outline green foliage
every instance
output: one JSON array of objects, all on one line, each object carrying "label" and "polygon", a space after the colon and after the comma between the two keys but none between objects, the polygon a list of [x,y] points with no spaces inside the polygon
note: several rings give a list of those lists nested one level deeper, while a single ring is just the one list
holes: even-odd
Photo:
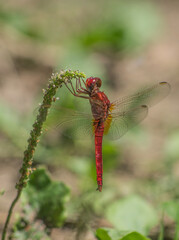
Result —
[{"label": "green foliage", "polygon": [[179,222],[179,201],[174,200],[172,201],[166,202],[163,204],[163,208],[164,210],[167,214],[167,215],[171,217],[174,221]]},{"label": "green foliage", "polygon": [[[94,48],[98,50],[114,52],[130,48],[131,49],[142,45],[149,41],[154,35],[159,25],[159,18],[153,5],[148,2],[138,1],[113,1],[113,3],[109,5],[105,6],[104,13],[98,20],[94,19],[91,19],[91,24],[82,34],[79,38],[82,45],[86,48]],[[94,25],[93,21],[97,21]]]},{"label": "green foliage", "polygon": [[62,62],[63,66],[70,66],[73,61],[73,67],[79,69],[83,69],[87,76],[101,76],[104,80],[105,78],[105,70],[103,64],[99,61],[95,54],[93,55],[89,55],[87,50],[86,47],[82,46],[81,40],[77,39],[74,40],[76,41],[72,43],[67,47],[65,55]]},{"label": "green foliage", "polygon": [[65,204],[69,197],[69,190],[63,183],[59,182],[55,182],[51,180],[50,179],[45,170],[46,169],[38,169],[31,175],[30,180],[27,187],[24,192],[25,197],[26,201],[32,208],[36,213],[36,217],[37,219],[41,219],[43,222],[48,228],[59,227],[62,225],[65,219]]},{"label": "green foliage", "polygon": [[26,215],[25,217],[18,218],[14,226],[13,227],[12,232],[9,238],[9,240],[28,240],[26,239],[39,240],[43,239],[46,240],[50,240],[50,239],[47,235],[44,228],[39,224],[38,225],[36,221],[30,222],[29,221],[29,220]]},{"label": "green foliage", "polygon": [[137,231],[143,234],[148,234],[149,230],[154,226],[156,225],[158,219],[156,213],[150,204],[148,203],[140,197],[138,196],[131,196],[125,198],[121,200],[118,200],[110,205],[107,209],[106,214],[107,219],[115,226],[115,228],[121,231],[122,230]]},{"label": "green foliage", "polygon": [[[28,125],[21,116],[16,113],[18,112],[16,112],[6,104],[3,102],[1,102],[0,105],[0,110],[1,108],[0,115],[0,128],[2,133],[5,134],[6,134],[13,144],[17,149],[23,151],[25,146],[25,144],[27,137],[27,132],[26,130]],[[3,149],[0,150],[3,151]],[[20,135],[21,137],[18,136]]]},{"label": "green foliage", "polygon": [[15,29],[20,33],[30,38],[42,41],[43,39],[44,41],[44,37],[43,37],[40,29],[35,28],[35,26],[34,26],[29,23],[27,15],[18,10],[14,11],[15,10],[8,10],[8,11],[2,8],[0,10],[0,22],[2,22],[7,25],[10,26]]},{"label": "green foliage", "polygon": [[174,240],[177,240],[179,237],[179,201],[175,200],[170,201],[166,202],[163,205],[163,209],[166,214],[175,221],[175,236]]},{"label": "green foliage", "polygon": [[104,228],[100,228],[96,230],[96,236],[98,240],[149,240],[149,239],[141,235],[140,233],[136,232],[119,231],[115,229]]},{"label": "green foliage", "polygon": [[30,181],[29,182],[30,186],[34,187],[35,188],[37,189],[35,190],[40,190],[38,191],[45,189],[51,182],[50,177],[46,174],[45,169],[41,168],[42,169],[38,169],[35,171],[33,173],[30,177]]},{"label": "green foliage", "polygon": [[[104,55],[107,59],[113,65],[116,59],[121,57],[125,53],[129,53],[140,50],[141,48],[146,46],[158,33],[161,28],[160,16],[155,5],[148,1],[137,0],[129,1],[119,1],[114,0],[110,1],[104,1],[104,3],[94,6],[99,10],[90,12],[85,18],[89,19],[88,21],[83,23],[80,30],[77,35],[72,36],[71,41],[67,41],[67,47],[62,64],[65,66],[71,65],[73,61],[73,67],[83,69],[87,75],[100,76],[104,79],[108,78],[105,73],[110,71],[102,61],[100,63],[100,57],[97,53]],[[92,10],[95,7],[91,7]]]},{"label": "green foliage", "polygon": [[105,141],[104,140],[103,147],[103,168],[105,172],[106,170],[106,172],[110,170],[115,168],[116,167],[118,163],[117,159],[119,158],[119,154],[116,147],[113,142]]},{"label": "green foliage", "polygon": [[179,147],[178,149],[179,143],[179,133],[178,131],[174,131],[170,136],[169,135],[166,142],[165,153],[166,161],[168,165],[172,167],[175,162],[178,161],[179,153]]}]

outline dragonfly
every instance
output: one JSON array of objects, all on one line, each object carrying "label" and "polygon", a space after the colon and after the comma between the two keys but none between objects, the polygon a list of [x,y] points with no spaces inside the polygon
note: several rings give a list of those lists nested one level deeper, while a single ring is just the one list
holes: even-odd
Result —
[{"label": "dragonfly", "polygon": [[[91,115],[89,114],[84,115],[85,121],[89,121],[93,136],[94,136],[95,148],[96,171],[97,177],[97,184],[98,186],[96,190],[100,192],[102,191],[103,183],[103,167],[102,148],[103,136],[107,134],[113,137],[113,139],[117,139],[121,137],[131,128],[143,120],[147,116],[149,107],[153,106],[167,96],[171,88],[169,82],[160,82],[126,97],[117,100],[112,102],[111,103],[107,96],[103,91],[99,91],[102,85],[102,80],[98,77],[90,77],[85,80],[78,78],[74,87],[71,81],[65,83],[67,88],[75,97],[82,98],[88,100],[91,107]],[[72,122],[74,117],[80,118],[84,116],[80,113],[71,115],[71,120]]]}]

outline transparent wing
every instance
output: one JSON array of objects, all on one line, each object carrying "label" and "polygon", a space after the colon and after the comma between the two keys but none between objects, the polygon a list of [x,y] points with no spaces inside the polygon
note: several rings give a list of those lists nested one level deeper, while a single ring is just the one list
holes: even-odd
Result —
[{"label": "transparent wing", "polygon": [[161,101],[161,100],[167,96],[170,90],[170,85],[166,82],[162,82],[157,84],[156,84],[148,88],[146,88],[128,97],[123,98],[113,102],[110,109],[110,113],[106,121],[105,122],[105,134],[109,134],[109,136],[113,139],[117,139],[124,135],[127,131],[139,123],[146,117],[148,112],[148,108],[156,104]]},{"label": "transparent wing", "polygon": [[52,107],[48,116],[46,123],[44,124],[44,128],[48,131],[57,132],[68,137],[72,138],[76,138],[85,139],[90,136],[90,137],[93,136],[93,118],[91,112],[88,113],[78,112],[71,109],[62,108],[58,107],[59,108],[54,108]]},{"label": "transparent wing", "polygon": [[117,113],[112,113],[110,114],[105,122],[105,129],[104,134],[108,134],[111,139],[115,140],[123,136],[127,131],[135,126],[142,121],[146,117],[148,113],[148,109],[147,105],[143,105],[138,107],[128,110],[130,111],[125,111]]},{"label": "transparent wing", "polygon": [[171,88],[169,83],[165,82],[161,82],[149,87],[144,89],[130,96],[122,98],[116,101],[112,102],[112,108],[113,112],[116,111],[118,112],[129,111],[130,109],[134,109],[142,105],[146,105],[149,107],[150,107],[158,103],[159,102],[169,94]]},{"label": "transparent wing", "polygon": [[93,119],[91,114],[82,113],[74,111],[74,112],[69,115],[70,116],[63,117],[55,127],[55,129],[59,130],[57,129],[65,130],[65,134],[70,137],[84,139],[84,140],[90,136],[91,138],[93,135]]}]

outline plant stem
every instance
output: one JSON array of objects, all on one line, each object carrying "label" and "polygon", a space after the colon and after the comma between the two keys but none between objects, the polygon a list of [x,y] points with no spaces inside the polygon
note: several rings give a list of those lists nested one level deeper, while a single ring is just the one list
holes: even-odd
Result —
[{"label": "plant stem", "polygon": [[11,205],[8,212],[8,216],[7,216],[3,231],[2,236],[2,240],[4,240],[6,235],[8,225],[13,211],[13,209],[16,203],[20,197],[22,190],[19,190],[17,193],[16,197],[15,198],[11,204]]},{"label": "plant stem", "polygon": [[34,169],[31,168],[33,162],[33,158],[35,150],[39,141],[39,137],[41,136],[42,132],[42,127],[47,117],[50,108],[52,104],[55,99],[55,95],[58,88],[62,86],[62,83],[66,83],[70,82],[73,78],[77,79],[78,78],[84,78],[86,77],[84,73],[80,73],[79,71],[66,70],[64,71],[59,72],[61,73],[52,74],[46,89],[43,90],[44,95],[43,97],[43,101],[39,108],[38,114],[36,120],[33,125],[33,129],[31,130],[27,148],[24,152],[24,156],[22,166],[20,170],[20,174],[21,174],[18,182],[16,185],[17,190],[17,194],[10,207],[8,213],[3,230],[2,239],[3,240],[5,240],[8,227],[12,214],[14,208],[21,195],[23,188],[27,185],[30,175]]}]

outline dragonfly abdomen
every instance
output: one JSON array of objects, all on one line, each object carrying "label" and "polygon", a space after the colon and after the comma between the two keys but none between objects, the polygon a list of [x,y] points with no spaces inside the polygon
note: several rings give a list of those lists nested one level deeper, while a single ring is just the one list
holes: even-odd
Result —
[{"label": "dragonfly abdomen", "polygon": [[102,191],[102,187],[103,183],[102,185],[103,168],[102,151],[102,144],[104,129],[104,125],[102,122],[102,124],[97,126],[95,132],[95,152],[96,164],[97,180],[98,187],[97,190]]}]

